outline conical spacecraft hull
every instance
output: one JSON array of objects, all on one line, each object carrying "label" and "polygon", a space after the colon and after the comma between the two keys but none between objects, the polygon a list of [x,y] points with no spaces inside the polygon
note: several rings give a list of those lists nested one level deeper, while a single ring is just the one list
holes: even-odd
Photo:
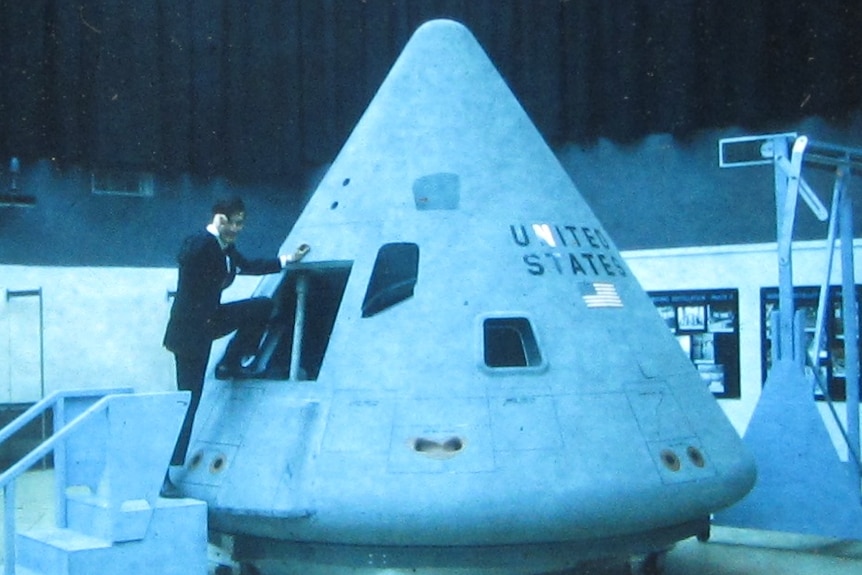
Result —
[{"label": "conical spacecraft hull", "polygon": [[212,528],[252,539],[369,549],[511,548],[539,550],[564,543],[585,550],[616,542],[657,547],[707,529],[709,514],[740,499],[753,485],[755,469],[739,438],[601,225],[471,33],[454,21],[432,21],[412,37],[284,242],[284,253],[305,242],[313,247],[303,262],[261,282],[256,293],[274,298],[276,313],[248,376],[227,380],[209,378],[182,483],[185,494],[208,501]]}]

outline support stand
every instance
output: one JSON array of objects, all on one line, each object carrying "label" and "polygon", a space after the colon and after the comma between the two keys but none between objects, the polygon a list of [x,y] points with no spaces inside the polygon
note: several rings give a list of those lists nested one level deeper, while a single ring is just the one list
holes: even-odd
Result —
[{"label": "support stand", "polygon": [[[853,168],[862,168],[862,151],[809,141],[806,137],[792,134],[723,139],[719,144],[721,167],[772,163],[774,167],[778,246],[779,308],[773,319],[773,364],[753,416],[743,439],[755,458],[758,468],[758,481],[747,497],[729,509],[715,515],[714,524],[830,536],[862,540],[862,506],[860,497],[858,312],[856,303],[853,254],[852,205],[846,187]],[[804,319],[795,313],[792,272],[792,236],[797,200],[800,195],[821,221],[830,220],[826,277],[822,287],[813,347],[807,351],[804,335]],[[847,394],[846,409],[847,431],[843,426],[828,395],[828,386],[820,379],[824,324],[836,232],[840,233]],[[831,216],[802,177],[803,162],[836,167],[836,178]],[[840,460],[814,400],[814,385],[823,393],[847,443],[849,461],[845,463]],[[759,146],[760,157],[739,158],[739,150]]]}]

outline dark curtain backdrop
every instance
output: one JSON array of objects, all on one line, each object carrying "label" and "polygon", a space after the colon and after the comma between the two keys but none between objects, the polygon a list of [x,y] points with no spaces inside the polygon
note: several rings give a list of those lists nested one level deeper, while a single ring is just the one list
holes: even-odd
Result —
[{"label": "dark curtain backdrop", "polygon": [[599,137],[631,142],[648,133],[668,132],[682,138],[698,129],[736,125],[756,130],[814,114],[839,122],[846,113],[862,108],[862,0],[292,0],[75,0],[0,0],[0,157],[52,158],[61,165],[150,169],[169,174],[223,175],[240,181],[277,180],[332,160],[414,29],[429,18],[450,17],[465,23],[475,34],[549,142],[589,142]]}]

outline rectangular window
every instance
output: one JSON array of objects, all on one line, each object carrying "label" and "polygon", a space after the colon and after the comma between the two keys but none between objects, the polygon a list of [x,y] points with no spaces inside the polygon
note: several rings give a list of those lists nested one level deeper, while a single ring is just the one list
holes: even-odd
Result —
[{"label": "rectangular window", "polygon": [[540,368],[545,365],[533,330],[530,321],[525,317],[487,317],[483,319],[482,324],[483,360],[486,367],[495,369],[502,368]]},{"label": "rectangular window", "polygon": [[418,277],[419,250],[418,245],[414,243],[402,242],[385,244],[379,249],[362,305],[362,318],[370,317],[392,306],[413,296]]},{"label": "rectangular window", "polygon": [[121,196],[152,197],[155,189],[154,176],[151,172],[144,172],[115,169],[94,169],[91,174],[91,190],[94,195],[110,195]]}]

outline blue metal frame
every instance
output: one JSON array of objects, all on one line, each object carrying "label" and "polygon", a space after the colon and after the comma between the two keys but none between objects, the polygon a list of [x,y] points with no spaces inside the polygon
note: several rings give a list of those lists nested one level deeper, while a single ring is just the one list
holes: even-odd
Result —
[{"label": "blue metal frame", "polygon": [[[862,502],[860,489],[859,368],[859,317],[856,298],[853,251],[852,202],[847,187],[853,168],[862,168],[862,150],[813,141],[794,133],[726,139],[719,142],[721,168],[771,163],[774,170],[779,287],[779,309],[773,316],[772,369],[745,436],[746,442],[758,458],[763,477],[751,494],[726,512],[717,515],[718,522],[731,525],[862,538],[862,507],[851,510],[839,517],[829,515],[829,509],[847,509],[845,501]],[[797,201],[800,196],[821,221],[829,220],[825,276],[820,291],[813,350],[808,354],[804,332],[804,317],[795,311],[792,260],[792,239]],[[843,425],[829,395],[827,384],[819,379],[825,321],[835,245],[839,238],[841,252],[842,312],[845,351],[846,413],[847,429]],[[849,454],[849,481],[835,455],[811,396],[815,385],[819,387],[846,442]],[[836,167],[836,174],[831,211],[827,211],[801,175],[804,162]],[[787,488],[802,481],[813,482],[808,469],[789,469],[801,456],[821,466],[817,480],[825,488],[812,490],[810,505],[800,505],[800,500],[788,501]],[[761,158],[731,162],[724,161],[724,148],[741,142],[746,144],[759,143]],[[800,425],[799,436],[787,437],[792,425]],[[851,486],[853,493],[832,493],[845,485]],[[806,362],[814,368],[805,376]],[[792,448],[783,448],[785,442],[793,443]],[[827,479],[827,467],[834,476]]]}]

